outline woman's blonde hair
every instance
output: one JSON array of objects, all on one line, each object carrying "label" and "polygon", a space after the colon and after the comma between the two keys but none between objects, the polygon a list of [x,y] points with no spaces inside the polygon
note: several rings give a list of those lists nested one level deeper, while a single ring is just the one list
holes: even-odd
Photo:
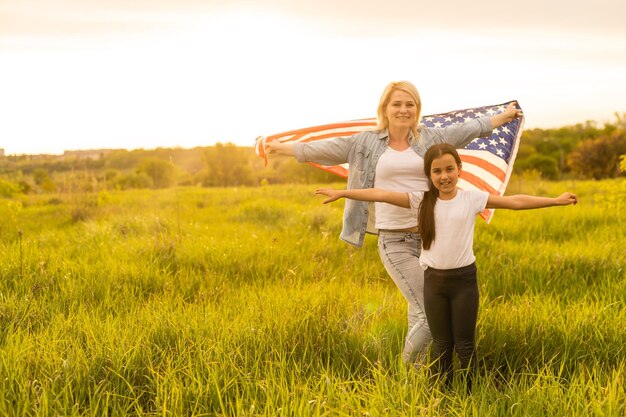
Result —
[{"label": "woman's blonde hair", "polygon": [[408,94],[412,97],[416,104],[416,121],[414,125],[411,129],[415,137],[418,137],[417,127],[421,117],[421,100],[417,88],[411,83],[407,81],[398,81],[389,83],[383,92],[379,101],[377,112],[378,123],[377,130],[383,130],[389,128],[389,121],[385,114],[386,108],[389,103],[391,95],[394,91],[399,90]]}]

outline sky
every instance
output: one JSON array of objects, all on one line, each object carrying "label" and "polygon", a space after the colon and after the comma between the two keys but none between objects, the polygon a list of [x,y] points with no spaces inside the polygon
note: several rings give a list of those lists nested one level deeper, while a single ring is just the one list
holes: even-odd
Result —
[{"label": "sky", "polygon": [[385,86],[391,81],[408,80],[417,85],[423,104],[423,115],[518,100],[525,113],[525,128],[551,128],[587,122],[610,123],[626,110],[626,3],[622,0],[598,0],[591,2],[556,0],[497,1],[337,0],[0,0],[0,147],[8,154],[62,154],[65,150],[210,146],[218,142],[252,147],[256,137],[309,126],[375,116],[377,103]]}]

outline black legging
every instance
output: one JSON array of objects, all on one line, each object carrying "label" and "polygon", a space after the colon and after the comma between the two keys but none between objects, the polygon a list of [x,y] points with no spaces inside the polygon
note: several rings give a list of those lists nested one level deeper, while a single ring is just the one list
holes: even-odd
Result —
[{"label": "black legging", "polygon": [[445,377],[446,384],[450,384],[452,379],[453,359],[453,349],[457,352],[460,362],[461,368],[468,371],[468,389],[471,388],[471,377],[476,364],[475,332],[477,319],[479,297],[476,274],[476,267],[474,263],[464,267],[448,270],[439,270],[428,267],[425,271],[424,292],[424,305],[428,323],[433,337],[433,354],[436,359],[435,368],[440,375]]}]

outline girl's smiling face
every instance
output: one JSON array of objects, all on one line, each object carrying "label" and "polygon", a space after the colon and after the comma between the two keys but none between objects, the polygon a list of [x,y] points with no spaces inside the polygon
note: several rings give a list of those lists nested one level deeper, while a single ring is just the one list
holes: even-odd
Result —
[{"label": "girl's smiling face", "polygon": [[439,192],[439,199],[448,200],[454,198],[456,195],[458,179],[460,174],[461,168],[457,163],[452,154],[445,154],[437,158],[433,159],[429,176],[434,186]]}]

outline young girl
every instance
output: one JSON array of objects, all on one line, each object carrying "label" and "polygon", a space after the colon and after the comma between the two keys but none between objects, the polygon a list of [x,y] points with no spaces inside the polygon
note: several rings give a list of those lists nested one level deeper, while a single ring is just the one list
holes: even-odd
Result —
[{"label": "young girl", "polygon": [[479,302],[473,241],[474,228],[476,216],[486,208],[500,208],[518,210],[577,204],[577,195],[567,192],[555,198],[540,197],[525,195],[500,196],[477,190],[460,190],[456,188],[461,170],[461,159],[453,146],[444,143],[431,146],[424,156],[424,169],[429,185],[429,191],[404,193],[375,188],[355,190],[318,189],[315,193],[329,196],[323,203],[329,203],[340,198],[367,201],[384,202],[411,209],[417,214],[419,230],[422,238],[422,248],[420,264],[424,270],[424,308],[433,339],[433,354],[436,359],[436,371],[444,377],[449,385],[452,377],[453,349],[457,352],[461,367],[468,371],[468,388],[471,387],[471,371],[476,365],[475,332]]}]

